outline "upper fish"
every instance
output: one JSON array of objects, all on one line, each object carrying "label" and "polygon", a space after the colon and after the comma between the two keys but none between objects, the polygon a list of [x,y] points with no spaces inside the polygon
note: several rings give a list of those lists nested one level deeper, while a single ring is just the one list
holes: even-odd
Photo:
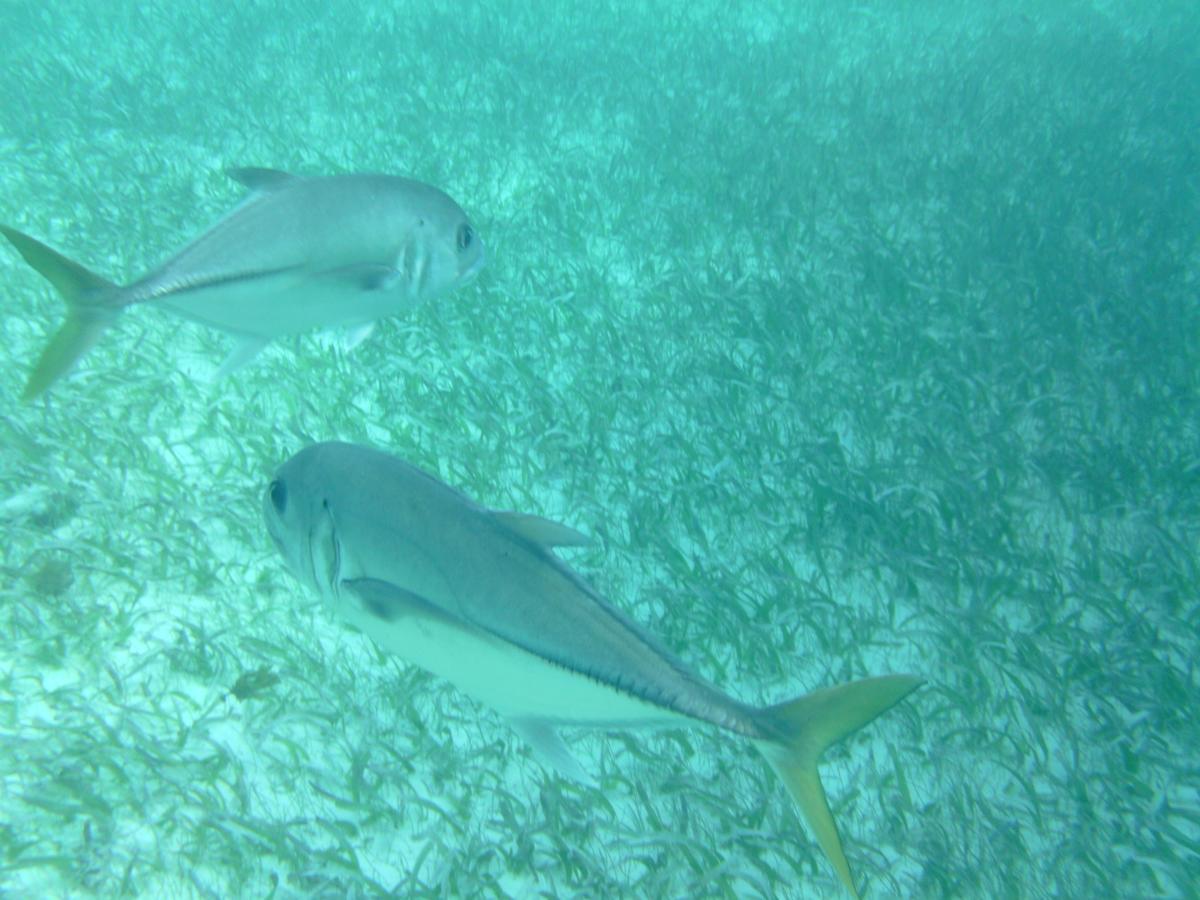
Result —
[{"label": "upper fish", "polygon": [[151,304],[238,337],[238,345],[221,366],[218,378],[245,363],[273,338],[314,329],[346,328],[349,347],[364,339],[377,319],[414,308],[471,280],[485,264],[484,246],[460,205],[438,188],[403,177],[375,174],[301,177],[270,169],[238,168],[228,174],[251,191],[239,205],[152,271],[125,286],[116,285],[23,233],[0,224],[0,231],[27,261],[55,287],[68,306],[66,320],[47,345],[29,377],[23,397],[35,398],[69,370],[128,305]]},{"label": "upper fish", "polygon": [[378,450],[344,443],[320,443],[300,451],[278,469],[262,497],[267,528],[293,575],[317,592],[336,616],[361,630],[381,646],[442,677],[504,716],[548,764],[575,778],[588,779],[555,733],[558,726],[628,727],[708,725],[752,742],[780,776],[850,895],[858,896],[816,768],[823,751],[910,694],[922,681],[911,675],[882,676],[828,688],[776,705],[759,707],[740,702],[696,673],[636,622],[602,597],[556,555],[553,547],[583,543],[586,539],[572,528],[537,516],[488,509],[416,467]]}]

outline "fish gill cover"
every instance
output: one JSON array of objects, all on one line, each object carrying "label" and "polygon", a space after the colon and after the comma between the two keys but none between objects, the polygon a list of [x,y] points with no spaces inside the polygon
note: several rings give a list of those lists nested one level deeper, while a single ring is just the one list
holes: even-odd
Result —
[{"label": "fish gill cover", "polygon": [[766,766],[744,745],[710,731],[567,735],[597,788],[548,775],[500,720],[334,623],[284,572],[259,519],[261,492],[277,463],[314,439],[354,440],[395,451],[486,503],[559,519],[597,538],[570,561],[621,607],[731,693],[756,704],[868,674],[919,671],[928,687],[832,753],[823,769],[853,871],[870,896],[1184,896],[1195,889],[1200,863],[1197,658],[1200,515],[1197,186],[1200,27],[1193,3],[838,4],[758,3],[466,4],[87,4],[6,2],[0,9],[0,218],[116,280],[143,272],[238,197],[224,169],[258,164],[309,174],[384,170],[436,183],[462,203],[488,244],[489,267],[473,285],[381,328],[350,355],[314,334],[281,343],[248,369],[208,384],[230,339],[144,308],[132,310],[74,374],[33,405],[18,402],[27,371],[62,312],[53,292],[7,248],[0,255],[4,299],[0,434],[0,891],[14,895],[277,896],[839,896],[840,887]]}]

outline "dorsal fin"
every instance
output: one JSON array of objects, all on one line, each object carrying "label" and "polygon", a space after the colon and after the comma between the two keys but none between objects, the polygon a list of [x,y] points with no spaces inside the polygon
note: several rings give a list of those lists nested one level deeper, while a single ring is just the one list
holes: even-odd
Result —
[{"label": "dorsal fin", "polygon": [[266,168],[250,167],[240,167],[225,170],[229,177],[253,191],[268,192],[279,189],[294,180],[298,177],[283,171]]},{"label": "dorsal fin", "polygon": [[492,515],[505,526],[537,545],[548,548],[559,546],[587,546],[590,542],[588,537],[570,527],[539,516],[515,512],[499,511],[492,511]]}]

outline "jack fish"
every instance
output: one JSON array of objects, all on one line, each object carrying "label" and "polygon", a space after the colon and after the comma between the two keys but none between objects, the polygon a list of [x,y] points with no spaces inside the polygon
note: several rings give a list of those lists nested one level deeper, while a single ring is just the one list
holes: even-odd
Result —
[{"label": "jack fish", "polygon": [[472,279],[484,264],[484,247],[459,205],[439,189],[407,178],[369,174],[299,177],[268,169],[244,168],[228,172],[251,193],[232,211],[158,267],[127,286],[116,285],[22,233],[0,224],[1,232],[31,266],[55,287],[68,306],[67,319],[46,347],[27,382],[24,399],[37,397],[73,366],[126,307],[146,302],[238,337],[238,345],[222,365],[218,378],[247,362],[274,338],[314,329],[348,328],[347,347],[365,339],[377,319],[413,308]]},{"label": "jack fish", "polygon": [[292,573],[322,596],[331,611],[385,648],[443,678],[504,716],[546,762],[573,778],[583,775],[556,733],[557,726],[615,727],[708,725],[752,742],[779,775],[848,892],[858,896],[816,768],[824,749],[868,723],[918,687],[922,679],[908,675],[882,676],[824,689],[777,705],[756,707],[738,701],[692,671],[646,631],[600,596],[554,554],[553,548],[587,541],[571,528],[536,516],[489,510],[421,470],[380,451],[342,443],[322,443],[305,448],[281,466],[264,494],[263,507],[268,530]]}]

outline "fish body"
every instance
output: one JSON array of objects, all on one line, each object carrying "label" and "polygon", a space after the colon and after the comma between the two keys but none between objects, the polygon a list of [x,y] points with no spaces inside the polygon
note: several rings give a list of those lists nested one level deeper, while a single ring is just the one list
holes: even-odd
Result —
[{"label": "fish body", "polygon": [[265,169],[236,169],[229,174],[250,189],[250,194],[232,211],[152,271],[126,286],[115,285],[18,231],[0,225],[0,233],[57,288],[68,304],[68,318],[37,363],[26,388],[26,398],[36,396],[72,367],[123,309],[147,303],[236,336],[240,343],[220,370],[222,375],[244,363],[274,338],[315,329],[358,328],[361,337],[377,319],[409,310],[471,280],[485,263],[484,247],[458,203],[437,188],[398,176],[358,174],[305,178]]},{"label": "fish body", "polygon": [[848,890],[856,892],[816,770],[817,759],[827,746],[870,721],[920,685],[913,676],[884,676],[820,691],[777,706],[755,707],[738,701],[692,671],[643,628],[604,599],[554,554],[554,546],[580,543],[584,538],[569,528],[538,517],[490,510],[406,462],[370,448],[327,442],[306,448],[281,466],[264,495],[263,508],[269,532],[292,572],[323,597],[334,614],[365,633],[381,646],[442,677],[504,716],[547,762],[570,776],[586,778],[555,734],[558,726],[616,727],[709,725],[753,742],[781,776]]}]

